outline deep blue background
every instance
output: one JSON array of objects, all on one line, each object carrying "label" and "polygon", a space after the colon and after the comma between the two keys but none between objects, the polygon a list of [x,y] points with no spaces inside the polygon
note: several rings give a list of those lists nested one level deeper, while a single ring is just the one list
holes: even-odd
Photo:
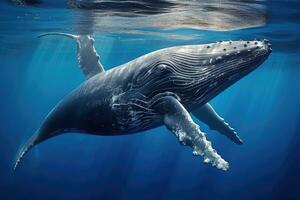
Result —
[{"label": "deep blue background", "polygon": [[[234,144],[225,137],[209,130],[201,124],[202,128],[218,151],[230,164],[230,171],[224,172],[202,163],[202,158],[193,156],[190,149],[179,145],[176,138],[163,127],[135,135],[115,137],[102,137],[74,134],[68,134],[54,138],[34,148],[25,158],[16,172],[11,170],[19,149],[40,125],[43,119],[55,104],[84,80],[83,76],[78,67],[76,56],[76,47],[73,41],[56,37],[37,39],[36,35],[48,29],[52,31],[65,24],[54,18],[58,15],[70,15],[73,11],[68,9],[58,8],[46,12],[46,8],[18,7],[1,1],[0,12],[0,160],[0,199],[131,199],[272,199],[300,199],[300,154],[298,148],[300,144],[300,114],[299,110],[300,94],[300,4],[298,1],[265,2],[267,9],[267,23],[264,27],[222,32],[187,29],[167,30],[150,30],[153,32],[164,33],[164,38],[158,34],[96,33],[96,46],[101,56],[102,63],[107,69],[118,65],[144,54],[160,48],[176,45],[214,42],[215,40],[266,38],[272,42],[274,51],[267,61],[257,70],[221,94],[211,102],[215,108],[239,133],[244,142],[241,146]],[[47,16],[54,11],[53,20],[47,24],[38,21],[43,13]],[[174,33],[184,36],[198,36],[190,39],[177,39],[165,37]]]}]

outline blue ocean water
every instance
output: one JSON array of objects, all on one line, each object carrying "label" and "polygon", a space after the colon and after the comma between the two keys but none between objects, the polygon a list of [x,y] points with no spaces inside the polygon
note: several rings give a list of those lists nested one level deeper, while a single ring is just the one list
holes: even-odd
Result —
[{"label": "blue ocean water", "polygon": [[[97,11],[93,9],[70,8],[70,3],[48,0],[40,4],[28,5],[17,5],[7,1],[1,1],[0,12],[0,168],[0,199],[123,199],[186,199],[204,200],[215,199],[300,199],[300,154],[298,148],[300,141],[300,114],[299,110],[300,94],[300,2],[296,0],[288,1],[216,1],[212,4],[202,1],[194,1],[191,6],[172,1],[168,2],[158,1],[154,4],[135,7],[131,4],[123,6],[119,4],[98,6]],[[14,172],[12,168],[20,148],[39,126],[49,111],[66,95],[84,81],[84,77],[79,68],[76,58],[76,46],[74,41],[59,37],[53,37],[38,39],[36,35],[50,31],[58,31],[94,35],[96,48],[106,69],[111,68],[157,49],[177,45],[208,43],[220,40],[255,39],[269,39],[272,44],[273,52],[266,62],[258,69],[216,97],[211,103],[219,113],[236,129],[243,140],[244,145],[236,145],[223,136],[209,129],[199,122],[202,129],[218,151],[230,164],[230,171],[224,172],[203,163],[202,158],[193,156],[190,149],[180,145],[175,137],[164,126],[141,133],[127,136],[107,137],[75,134],[66,134],[52,139],[37,146],[28,153],[18,170]]]}]

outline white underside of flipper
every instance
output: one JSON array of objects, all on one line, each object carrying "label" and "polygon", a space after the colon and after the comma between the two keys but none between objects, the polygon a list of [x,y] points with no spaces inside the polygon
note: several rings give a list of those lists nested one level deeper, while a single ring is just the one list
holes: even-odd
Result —
[{"label": "white underside of flipper", "polygon": [[189,113],[179,101],[179,100],[172,96],[165,96],[158,100],[156,108],[158,112],[159,112],[163,115],[163,119],[164,123],[169,130],[173,132],[178,139],[181,144],[191,147],[194,155],[199,156],[203,156],[204,160],[204,163],[209,163],[219,169],[226,171],[229,167],[229,163],[222,158],[216,151],[212,146],[210,142],[206,139],[205,134],[201,132],[200,128],[192,119]]},{"label": "white underside of flipper", "polygon": [[87,79],[97,74],[105,71],[102,65],[99,61],[100,57],[97,52],[94,45],[94,40],[91,36],[87,35],[76,35],[65,33],[59,33],[53,32],[55,33],[46,33],[38,36],[41,37],[51,35],[59,35],[68,37],[76,40],[77,44],[77,56],[80,67],[86,78]]}]

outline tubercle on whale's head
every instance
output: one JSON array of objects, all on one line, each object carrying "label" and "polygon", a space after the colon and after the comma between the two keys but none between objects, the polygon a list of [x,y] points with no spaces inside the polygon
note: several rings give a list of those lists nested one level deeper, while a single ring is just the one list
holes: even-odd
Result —
[{"label": "tubercle on whale's head", "polygon": [[234,59],[235,60],[244,59],[248,57],[248,58],[253,60],[259,58],[266,58],[272,51],[270,42],[265,39],[261,41],[256,40],[250,41],[245,41],[241,40],[237,41],[220,41],[212,44],[208,44],[206,47],[206,51],[205,53],[217,56],[214,61],[221,61]]}]

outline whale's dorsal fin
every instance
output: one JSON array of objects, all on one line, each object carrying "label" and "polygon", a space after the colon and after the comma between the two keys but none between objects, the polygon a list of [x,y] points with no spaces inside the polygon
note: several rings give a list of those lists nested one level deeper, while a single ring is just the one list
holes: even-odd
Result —
[{"label": "whale's dorsal fin", "polygon": [[97,74],[105,71],[102,65],[99,60],[100,57],[97,52],[94,45],[94,39],[89,35],[76,35],[65,33],[60,33],[55,32],[51,33],[48,33],[42,34],[38,36],[39,38],[44,36],[55,35],[59,35],[68,37],[76,40],[77,44],[77,56],[80,66],[81,69],[85,75],[86,79],[88,79],[93,76]]},{"label": "whale's dorsal fin", "polygon": [[237,144],[242,144],[242,141],[237,134],[237,132],[232,128],[231,128],[229,124],[225,122],[223,118],[219,116],[213,108],[209,103],[204,104],[204,105],[197,109],[193,110],[193,115],[195,116],[201,121],[208,125],[210,129],[215,130],[222,134],[226,136],[230,139]]}]

